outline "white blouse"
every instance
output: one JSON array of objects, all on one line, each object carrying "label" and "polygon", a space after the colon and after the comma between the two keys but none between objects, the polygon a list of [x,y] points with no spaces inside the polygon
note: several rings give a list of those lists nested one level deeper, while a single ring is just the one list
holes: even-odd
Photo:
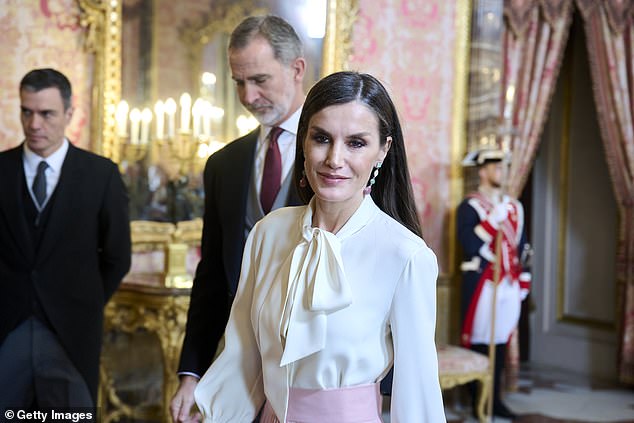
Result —
[{"label": "white blouse", "polygon": [[377,382],[385,376],[394,362],[391,422],[439,423],[446,422],[438,376],[437,356],[434,340],[436,313],[436,282],[438,271],[436,257],[421,239],[379,209],[367,195],[359,208],[336,235],[312,226],[313,205],[283,208],[272,212],[254,226],[246,242],[238,290],[225,333],[225,348],[200,381],[195,392],[196,402],[207,422],[251,422],[267,398],[280,420],[285,421],[289,388],[326,389],[354,386]]}]

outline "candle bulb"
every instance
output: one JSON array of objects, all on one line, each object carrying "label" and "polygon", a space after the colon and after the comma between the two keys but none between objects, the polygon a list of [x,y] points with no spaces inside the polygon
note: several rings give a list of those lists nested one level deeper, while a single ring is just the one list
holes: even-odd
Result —
[{"label": "candle bulb", "polygon": [[168,98],[165,103],[164,108],[165,106],[165,112],[167,115],[167,135],[169,139],[175,139],[175,121],[176,107],[177,109],[176,103],[173,98]]},{"label": "candle bulb", "polygon": [[188,93],[183,93],[181,96],[179,101],[181,109],[181,126],[180,128],[182,132],[189,132],[190,124],[190,120],[191,106],[192,102],[191,97]]},{"label": "candle bulb", "polygon": [[208,98],[213,99],[215,92],[215,86],[217,78],[214,73],[208,72],[204,72],[201,78],[204,89],[204,93]]},{"label": "candle bulb", "polygon": [[152,121],[152,111],[148,108],[144,108],[141,114],[141,126],[140,145],[146,145],[149,141],[150,122]]},{"label": "candle bulb", "polygon": [[131,128],[131,132],[130,143],[133,145],[137,145],[139,142],[139,133],[140,127],[141,113],[138,108],[133,108],[130,113]]},{"label": "candle bulb", "polygon": [[156,118],[156,128],[155,126],[156,134],[156,139],[161,140],[164,138],[164,121],[165,123],[164,116],[165,110],[164,103],[160,100],[155,103],[154,110]]},{"label": "candle bulb", "polygon": [[198,138],[201,134],[201,118],[203,117],[204,107],[204,103],[202,99],[198,98],[194,103],[192,110],[192,119],[193,137]]},{"label": "candle bulb", "polygon": [[115,114],[116,126],[117,135],[120,137],[127,137],[127,124],[129,107],[128,103],[123,99],[117,106]]},{"label": "candle bulb", "polygon": [[211,135],[211,116],[212,108],[211,104],[207,101],[204,102],[203,113],[203,133],[206,137],[210,137]]}]

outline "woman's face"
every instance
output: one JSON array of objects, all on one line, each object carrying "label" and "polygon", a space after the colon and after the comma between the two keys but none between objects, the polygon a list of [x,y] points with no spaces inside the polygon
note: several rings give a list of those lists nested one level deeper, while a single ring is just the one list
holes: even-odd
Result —
[{"label": "woman's face", "polygon": [[309,122],[307,134],[304,144],[305,171],[307,180],[314,192],[316,200],[356,208],[363,198],[363,190],[375,165],[384,160],[391,143],[389,138],[382,147],[380,143],[378,119],[373,111],[360,102],[355,101],[345,104],[329,106],[314,114]]}]

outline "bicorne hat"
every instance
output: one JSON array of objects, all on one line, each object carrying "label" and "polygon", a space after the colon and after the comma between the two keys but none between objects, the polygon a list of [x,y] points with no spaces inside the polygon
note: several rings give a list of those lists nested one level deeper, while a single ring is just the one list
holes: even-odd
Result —
[{"label": "bicorne hat", "polygon": [[477,166],[481,166],[493,162],[498,162],[504,160],[505,153],[500,149],[488,147],[486,148],[481,148],[468,152],[462,162],[462,166],[467,167]]}]

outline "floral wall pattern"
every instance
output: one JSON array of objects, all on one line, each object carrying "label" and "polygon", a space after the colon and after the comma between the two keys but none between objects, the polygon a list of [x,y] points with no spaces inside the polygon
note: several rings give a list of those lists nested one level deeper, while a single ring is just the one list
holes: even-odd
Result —
[{"label": "floral wall pattern", "polygon": [[441,272],[449,272],[448,218],[452,206],[450,199],[450,178],[453,101],[455,74],[455,28],[456,0],[359,0],[359,15],[354,28],[353,39],[353,55],[350,65],[351,69],[372,74],[384,82],[398,109],[403,127],[408,155],[408,162],[424,236],[426,241],[438,256]]},{"label": "floral wall pattern", "polygon": [[76,145],[90,149],[89,131],[90,123],[90,96],[92,81],[92,68],[91,55],[85,52],[83,45],[84,30],[79,24],[80,12],[76,0],[0,0],[0,31],[2,38],[0,45],[0,103],[0,151],[19,145],[23,138],[19,117],[19,82],[28,71],[35,68],[52,67],[64,73],[69,79],[73,88],[73,105],[75,109],[72,121],[66,132],[67,137]]}]

